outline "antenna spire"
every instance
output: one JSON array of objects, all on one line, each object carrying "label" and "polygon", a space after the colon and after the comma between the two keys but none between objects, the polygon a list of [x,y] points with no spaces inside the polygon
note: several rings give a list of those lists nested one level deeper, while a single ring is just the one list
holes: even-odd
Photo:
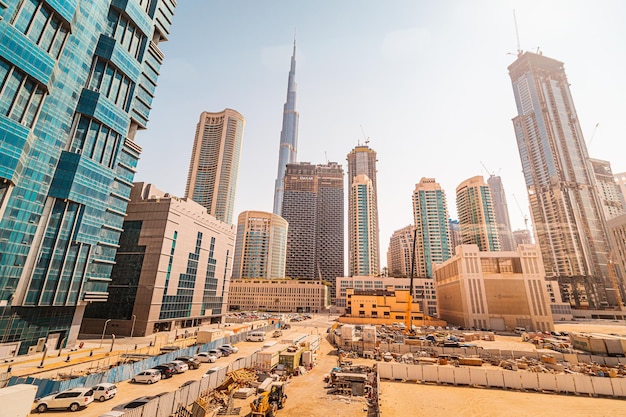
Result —
[{"label": "antenna spire", "polygon": [[518,57],[521,56],[522,52],[520,45],[519,34],[516,16],[515,10],[514,8],[513,13],[515,28],[516,37],[517,45],[517,55]]}]

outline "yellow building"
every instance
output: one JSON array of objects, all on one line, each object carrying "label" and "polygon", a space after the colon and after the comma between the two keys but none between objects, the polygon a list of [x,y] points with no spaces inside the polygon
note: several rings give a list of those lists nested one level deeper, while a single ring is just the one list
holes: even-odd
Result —
[{"label": "yellow building", "polygon": [[418,303],[411,303],[410,307],[408,306],[409,296],[409,290],[394,290],[391,286],[384,290],[356,290],[350,287],[346,291],[346,310],[345,314],[339,317],[338,321],[342,323],[358,324],[391,325],[395,322],[405,324],[407,323],[407,312],[410,308],[411,321],[411,325],[418,326],[446,326],[446,322],[423,314],[420,309]]},{"label": "yellow building", "polygon": [[481,252],[477,245],[461,245],[456,247],[456,255],[445,262],[436,266],[435,273],[439,316],[452,324],[471,328],[513,331],[516,327],[523,327],[529,330],[549,331],[554,330],[553,315],[563,303],[551,300],[548,290],[539,246],[531,245],[519,245],[517,251]]}]

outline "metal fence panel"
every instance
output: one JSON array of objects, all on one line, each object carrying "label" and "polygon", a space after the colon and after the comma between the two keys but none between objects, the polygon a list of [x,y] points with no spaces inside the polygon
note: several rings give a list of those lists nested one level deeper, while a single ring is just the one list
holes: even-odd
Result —
[{"label": "metal fence panel", "polygon": [[[522,381],[519,374],[514,371],[504,371],[500,370],[500,372],[504,381],[503,385],[499,385],[509,389],[515,389],[517,390],[522,389]],[[489,380],[491,386],[498,386],[496,385],[492,385]]]},{"label": "metal fence panel", "polygon": [[615,396],[620,397],[626,397],[626,378],[610,378],[613,390]]},{"label": "metal fence panel", "polygon": [[404,380],[402,381],[408,380],[408,374],[407,365],[399,363],[394,363],[396,364],[392,364],[391,368],[392,374],[392,379],[399,380]]},{"label": "metal fence panel", "polygon": [[142,411],[141,417],[153,417],[157,416],[157,414],[159,406],[159,401],[157,400],[153,400],[145,404],[142,408],[141,407]]},{"label": "metal fence panel", "polygon": [[454,384],[455,380],[454,378],[454,374],[455,368],[447,367],[435,367],[439,369],[438,370],[439,382],[442,383]]},{"label": "metal fence panel", "polygon": [[575,393],[576,391],[573,375],[569,374],[555,374],[557,386],[557,392],[564,393]]},{"label": "metal fence panel", "polygon": [[392,364],[390,363],[381,362],[377,363],[377,371],[379,374],[380,378],[387,379],[392,379],[393,377]]},{"label": "metal fence panel", "polygon": [[[522,386],[524,390],[539,390],[539,381],[537,376],[538,374],[530,372],[526,372],[517,374],[521,376]],[[510,371],[513,372],[515,371]]]},{"label": "metal fence panel", "polygon": [[609,396],[613,396],[614,394],[613,389],[610,378],[592,377],[591,381],[596,395]]},{"label": "metal fence panel", "polygon": [[576,392],[580,393],[593,394],[594,392],[593,385],[591,381],[591,377],[584,375],[573,375],[576,388]]},{"label": "metal fence panel", "polygon": [[426,365],[424,366],[423,367],[423,377],[424,381],[429,382],[438,382],[439,378],[438,373],[438,368],[440,367],[430,365]]},{"label": "metal fence panel", "polygon": [[556,381],[555,374],[549,373],[537,373],[538,381],[538,385],[541,390],[557,391],[558,386]]},{"label": "metal fence panel", "polygon": [[457,385],[470,385],[471,383],[470,372],[470,368],[464,367],[460,367],[458,368],[454,368],[454,383]]},{"label": "metal fence panel", "polygon": [[422,366],[420,365],[409,365],[407,368],[408,380],[415,381],[419,381],[423,380],[423,375]]},{"label": "metal fence panel", "polygon": [[486,369],[475,367],[477,368],[468,368],[469,370],[470,376],[470,380],[472,385],[483,386],[487,386],[487,376],[485,370]]}]

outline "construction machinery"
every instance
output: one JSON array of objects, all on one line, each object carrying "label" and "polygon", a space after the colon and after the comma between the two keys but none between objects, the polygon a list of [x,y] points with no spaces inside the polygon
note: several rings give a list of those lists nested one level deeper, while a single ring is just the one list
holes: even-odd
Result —
[{"label": "construction machinery", "polygon": [[248,417],[274,417],[277,411],[283,408],[287,397],[284,388],[284,383],[280,382],[274,382],[271,386],[269,390],[263,393],[250,403],[251,411]]}]

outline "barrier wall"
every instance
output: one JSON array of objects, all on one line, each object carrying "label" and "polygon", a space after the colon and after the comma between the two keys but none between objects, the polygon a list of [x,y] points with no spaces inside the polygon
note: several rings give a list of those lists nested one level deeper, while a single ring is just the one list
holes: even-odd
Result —
[{"label": "barrier wall", "polygon": [[497,388],[520,390],[531,390],[541,392],[572,393],[613,397],[626,398],[626,378],[607,378],[576,374],[561,374],[522,372],[500,369],[495,369],[476,367],[455,367],[431,365],[417,365],[388,362],[379,362],[377,366],[378,375],[381,379],[396,380],[400,379],[411,381],[433,382],[458,385],[476,385]]}]

